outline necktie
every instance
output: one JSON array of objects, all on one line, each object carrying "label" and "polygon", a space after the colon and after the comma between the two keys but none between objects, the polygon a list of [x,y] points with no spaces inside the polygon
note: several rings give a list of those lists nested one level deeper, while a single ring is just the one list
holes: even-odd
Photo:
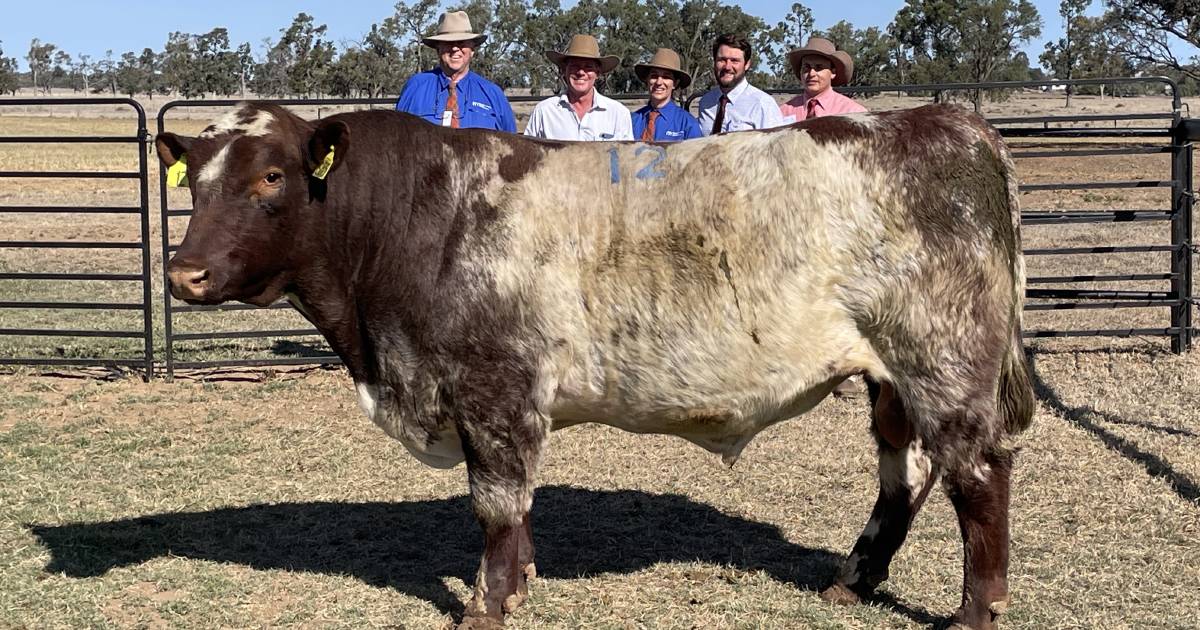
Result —
[{"label": "necktie", "polygon": [[661,115],[658,110],[652,109],[649,113],[649,117],[648,122],[641,136],[640,140],[644,142],[649,142],[654,140],[656,118]]},{"label": "necktie", "polygon": [[455,82],[450,82],[449,87],[449,94],[446,105],[446,112],[450,115],[449,126],[452,128],[460,128],[460,117],[458,111],[457,95]]},{"label": "necktie", "polygon": [[731,102],[727,95],[722,94],[719,101],[719,106],[712,126],[711,135],[721,134],[725,116],[726,106]]},{"label": "necktie", "polygon": [[809,119],[817,117],[816,112],[816,108],[819,102],[814,98],[810,98],[806,103],[806,119]]}]

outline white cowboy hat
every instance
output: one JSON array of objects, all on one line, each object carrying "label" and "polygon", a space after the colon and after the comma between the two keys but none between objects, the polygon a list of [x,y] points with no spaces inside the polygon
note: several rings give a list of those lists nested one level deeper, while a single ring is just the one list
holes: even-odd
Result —
[{"label": "white cowboy hat", "polygon": [[474,33],[468,15],[465,11],[446,12],[440,16],[436,33],[422,39],[422,43],[436,49],[438,42],[451,42],[472,41],[477,45],[481,44],[486,40],[487,36],[483,34]]}]

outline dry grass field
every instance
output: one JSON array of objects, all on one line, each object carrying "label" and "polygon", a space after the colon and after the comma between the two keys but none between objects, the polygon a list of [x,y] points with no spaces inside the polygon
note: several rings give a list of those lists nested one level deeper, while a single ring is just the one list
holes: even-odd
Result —
[{"label": "dry grass field", "polygon": [[[350,381],[339,369],[185,372],[174,382],[64,369],[50,374],[17,367],[0,373],[0,628],[440,627],[462,614],[483,542],[467,506],[465,471],[424,468],[360,414]],[[816,597],[862,528],[875,496],[874,458],[863,401],[828,400],[803,418],[770,428],[751,444],[734,469],[683,440],[584,426],[554,434],[534,510],[539,573],[531,598],[508,622],[512,628],[911,628],[944,626],[958,602],[961,574],[959,535],[949,503],[940,494],[928,501],[878,597],[861,607],[832,607]],[[1037,340],[1029,344],[1038,375],[1039,408],[1032,430],[1023,435],[1013,489],[1012,606],[1004,621],[1009,628],[1194,628],[1200,605],[1200,349],[1177,357],[1157,338]],[[1028,159],[1018,163],[1023,183],[1167,179],[1166,156]],[[137,240],[136,216],[0,214],[0,240]],[[0,179],[0,205],[137,205],[137,188],[132,181]],[[137,166],[133,145],[0,145],[0,170],[131,170]],[[140,271],[140,256],[133,251],[0,249],[0,272]],[[0,135],[133,134],[133,124],[100,107],[52,117],[44,111],[8,112],[0,105]],[[1167,223],[1029,227],[1026,248],[1168,242]],[[1168,208],[1164,189],[1111,190],[1023,194],[1025,209]],[[0,356],[137,356],[142,341],[0,336]],[[1163,255],[1029,257],[1029,276],[1166,272]],[[138,329],[139,312],[0,310],[0,328]],[[140,302],[134,283],[96,283],[83,298],[79,283],[0,280],[0,301],[75,299]],[[1166,328],[1162,308],[1028,314],[1030,328]],[[193,341],[178,350],[187,359],[302,355],[322,348],[318,338]],[[291,311],[177,315],[176,331],[305,328]],[[156,161],[150,161],[156,345],[161,356],[161,268]],[[1081,99],[1074,113],[1166,111],[1169,99]],[[1031,95],[993,106],[988,115],[1064,113],[1060,100]],[[201,116],[172,123],[171,130],[197,132],[206,122]],[[1162,290],[1163,281],[1093,287]],[[913,103],[883,96],[870,102],[875,110]],[[171,208],[187,208],[187,193],[170,190]],[[176,242],[187,219],[171,219]]]}]

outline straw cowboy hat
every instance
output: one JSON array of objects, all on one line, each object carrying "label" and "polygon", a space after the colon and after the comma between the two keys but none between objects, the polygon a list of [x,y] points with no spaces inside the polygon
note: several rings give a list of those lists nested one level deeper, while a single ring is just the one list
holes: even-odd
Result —
[{"label": "straw cowboy hat", "polygon": [[837,50],[833,42],[827,39],[818,37],[811,37],[805,46],[787,53],[787,57],[794,73],[800,77],[800,66],[801,58],[806,55],[818,55],[827,58],[833,67],[834,77],[830,83],[834,86],[843,86],[848,84],[853,76],[854,64],[849,54],[841,50]]},{"label": "straw cowboy hat", "polygon": [[635,73],[643,82],[647,82],[647,76],[652,69],[659,69],[673,72],[675,76],[676,89],[686,89],[692,83],[692,77],[681,69],[680,58],[676,52],[667,48],[658,48],[648,63],[634,65]]},{"label": "straw cowboy hat", "polygon": [[590,35],[578,34],[572,37],[566,50],[561,52],[555,51],[545,51],[546,57],[561,69],[569,58],[575,58],[595,60],[599,63],[601,75],[610,72],[620,63],[620,58],[616,56],[601,56],[596,38]]},{"label": "straw cowboy hat", "polygon": [[446,12],[440,16],[436,33],[422,39],[422,43],[436,49],[438,42],[451,42],[472,41],[477,45],[481,44],[487,39],[486,35],[473,32],[468,14],[464,11]]}]

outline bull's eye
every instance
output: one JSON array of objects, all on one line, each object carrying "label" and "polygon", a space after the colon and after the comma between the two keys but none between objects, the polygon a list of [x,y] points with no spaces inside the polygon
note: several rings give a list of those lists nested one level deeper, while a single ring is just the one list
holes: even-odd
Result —
[{"label": "bull's eye", "polygon": [[283,174],[278,172],[269,172],[264,178],[265,182],[270,185],[275,185],[281,182],[283,178]]}]

